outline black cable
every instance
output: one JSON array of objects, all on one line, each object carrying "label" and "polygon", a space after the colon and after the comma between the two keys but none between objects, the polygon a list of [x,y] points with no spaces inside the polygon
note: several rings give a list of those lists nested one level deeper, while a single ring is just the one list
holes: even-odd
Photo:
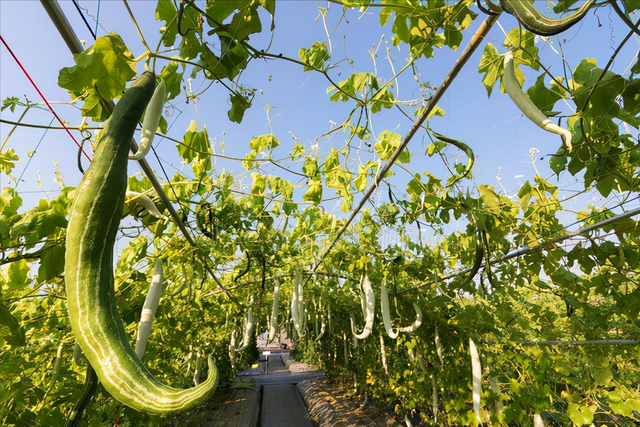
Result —
[{"label": "black cable", "polygon": [[82,18],[84,22],[91,34],[94,40],[97,38],[96,35],[86,19],[84,15],[77,2],[77,0],[73,0],[73,3],[76,8],[76,9]]}]

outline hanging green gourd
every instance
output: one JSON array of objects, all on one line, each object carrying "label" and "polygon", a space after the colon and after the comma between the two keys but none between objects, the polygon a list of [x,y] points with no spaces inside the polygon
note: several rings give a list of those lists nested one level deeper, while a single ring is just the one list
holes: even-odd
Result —
[{"label": "hanging green gourd", "polygon": [[536,106],[522,89],[516,77],[513,53],[510,49],[504,56],[504,74],[503,83],[505,91],[524,115],[537,125],[543,129],[561,136],[568,151],[571,152],[572,148],[571,140],[572,136],[571,132],[555,124]]},{"label": "hanging green gourd", "polygon": [[291,305],[291,312],[293,324],[299,338],[305,337],[306,332],[305,327],[306,318],[305,314],[303,290],[303,278],[301,270],[297,270],[294,274],[294,280]]},{"label": "hanging green gourd", "polygon": [[113,248],[123,208],[127,182],[127,159],[133,133],[145,107],[153,94],[155,85],[155,74],[145,71],[123,95],[113,112],[106,130],[102,132],[93,161],[77,187],[66,235],[65,280],[69,320],[76,339],[107,392],[122,403],[138,411],[159,414],[183,411],[205,401],[217,386],[218,375],[213,360],[209,356],[209,378],[197,387],[184,390],[172,388],[159,382],[142,363],[132,347],[117,309],[114,291],[113,267]]},{"label": "hanging green gourd", "polygon": [[275,338],[276,334],[276,330],[278,326],[278,319],[279,297],[279,284],[276,280],[275,284],[271,316],[269,320],[269,330],[267,343],[272,342]]},{"label": "hanging green gourd", "polygon": [[251,295],[250,300],[249,306],[247,310],[245,322],[245,326],[243,336],[242,346],[237,350],[238,352],[243,351],[250,346],[253,338],[254,323],[253,310],[253,295]]}]

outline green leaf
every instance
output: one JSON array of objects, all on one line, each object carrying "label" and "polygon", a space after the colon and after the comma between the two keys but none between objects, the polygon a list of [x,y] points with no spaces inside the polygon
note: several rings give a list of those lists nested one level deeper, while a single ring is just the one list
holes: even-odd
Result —
[{"label": "green leaf", "polygon": [[8,97],[3,100],[2,105],[0,108],[0,111],[4,111],[5,109],[9,108],[11,112],[15,112],[15,107],[20,104],[19,98],[15,97]]},{"label": "green leaf", "polygon": [[313,202],[316,206],[321,202],[322,198],[322,193],[323,189],[322,182],[319,176],[310,180],[307,185],[308,189],[303,196],[303,200]]},{"label": "green leaf", "polygon": [[159,75],[164,80],[167,93],[166,101],[170,101],[180,95],[182,88],[182,80],[185,69],[185,65],[181,63],[182,67],[182,71],[178,71],[179,63],[176,61],[172,61],[165,65]]},{"label": "green leaf", "polygon": [[320,70],[326,69],[325,63],[331,59],[325,43],[316,41],[309,49],[301,47],[298,52],[299,59],[304,63],[303,70],[306,71],[310,71],[315,69]]},{"label": "green leaf", "polygon": [[494,191],[493,187],[486,185],[478,185],[478,190],[481,196],[481,200],[486,204],[491,212],[497,215],[499,215],[502,211],[500,196]]},{"label": "green leaf", "polygon": [[303,172],[307,177],[312,178],[316,177],[317,174],[318,176],[319,170],[317,161],[318,160],[313,157],[309,156],[305,158],[305,163],[302,168]]},{"label": "green leaf", "polygon": [[279,141],[274,135],[270,134],[266,134],[254,137],[250,140],[250,149],[255,152],[258,153],[266,149],[271,150],[279,145]]},{"label": "green leaf", "polygon": [[292,161],[300,157],[304,154],[305,150],[304,146],[297,140],[294,146],[289,155]]},{"label": "green leaf", "polygon": [[569,403],[567,410],[567,414],[573,423],[579,426],[582,426],[586,424],[591,424],[594,418],[594,414],[587,405],[579,405],[575,403]]},{"label": "green leaf", "polygon": [[174,47],[176,37],[178,33],[177,22],[177,10],[173,1],[171,0],[158,0],[155,12],[155,18],[159,21],[165,21],[165,25],[161,31],[162,35],[162,41],[165,47]]},{"label": "green leaf", "polygon": [[624,416],[629,417],[633,416],[633,411],[640,412],[640,399],[628,398],[624,392],[617,390],[612,391],[614,392],[610,392],[607,398],[607,402],[610,408],[617,414]]},{"label": "green leaf", "polygon": [[[380,133],[378,141],[374,148],[382,160],[388,160],[399,146],[400,146],[402,139],[401,135],[385,130]],[[398,163],[410,163],[411,158],[410,152],[405,148],[400,154],[398,158]]]},{"label": "green leaf", "polygon": [[204,125],[202,131],[198,132],[196,122],[192,120],[183,138],[182,143],[177,144],[178,151],[180,155],[187,163],[191,163],[195,158],[208,160],[211,152],[206,127]]},{"label": "green leaf", "polygon": [[567,165],[567,155],[565,147],[560,147],[555,155],[551,156],[549,160],[549,164],[554,173],[559,176],[561,172],[565,170]]},{"label": "green leaf", "polygon": [[7,218],[15,214],[22,205],[22,199],[18,195],[17,191],[8,187],[4,187],[2,192],[0,196],[0,212],[3,217]]},{"label": "green leaf", "polygon": [[542,74],[536,79],[536,83],[527,90],[527,94],[533,103],[547,116],[552,115],[552,109],[557,101],[563,98],[562,88],[554,84],[551,89],[547,88],[544,81],[546,74]]},{"label": "green leaf", "polygon": [[57,277],[63,273],[65,262],[65,246],[61,245],[54,245],[48,244],[43,247],[43,251],[40,260],[40,265],[38,269],[38,275],[37,280],[40,284],[45,283]]},{"label": "green leaf", "polygon": [[251,102],[243,96],[238,94],[234,94],[230,96],[231,108],[228,112],[228,117],[232,122],[241,123],[245,112],[251,105]]},{"label": "green leaf", "polygon": [[378,162],[368,161],[365,165],[360,165],[359,168],[357,177],[354,181],[354,185],[357,191],[363,191],[366,187],[367,182],[367,178],[371,170],[374,175],[377,171],[379,164]]},{"label": "green leaf", "polygon": [[535,45],[535,35],[528,31],[518,28],[513,28],[507,35],[504,44],[506,46],[518,47],[519,49],[514,50],[514,65],[523,64],[535,70],[539,70],[539,62],[538,49]]},{"label": "green leaf", "polygon": [[0,154],[0,171],[6,175],[10,175],[11,171],[15,166],[15,162],[19,160],[18,156],[15,153],[14,149],[11,148]]},{"label": "green leaf", "polygon": [[490,97],[494,86],[499,76],[503,75],[503,57],[499,54],[497,50],[491,43],[487,43],[484,49],[483,55],[478,68],[478,72],[485,75],[483,78],[482,82],[487,91],[488,97]]},{"label": "green leaf", "polygon": [[26,260],[22,259],[22,260],[12,262],[2,267],[0,271],[0,277],[3,283],[2,284],[7,286],[9,290],[18,290],[23,288],[29,284],[30,282],[28,275],[30,268]]},{"label": "green leaf", "polygon": [[108,35],[97,38],[93,46],[79,54],[74,55],[75,66],[61,69],[58,76],[58,85],[68,90],[73,98],[82,97],[85,101],[83,108],[83,115],[91,117],[98,121],[103,121],[107,118],[109,113],[101,105],[101,100],[110,101],[120,96],[125,89],[126,83],[136,75],[136,67],[133,56],[119,35],[112,33]]}]

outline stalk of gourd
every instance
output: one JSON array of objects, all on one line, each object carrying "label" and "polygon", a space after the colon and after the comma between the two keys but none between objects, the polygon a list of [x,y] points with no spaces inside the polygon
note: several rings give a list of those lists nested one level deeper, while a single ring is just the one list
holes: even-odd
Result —
[{"label": "stalk of gourd", "polygon": [[275,283],[273,300],[271,317],[270,318],[269,327],[268,342],[272,342],[274,339],[276,334],[276,330],[278,325],[278,317],[279,295],[279,285],[277,281]]},{"label": "stalk of gourd", "polygon": [[142,309],[135,346],[135,353],[141,360],[145,352],[148,339],[152,329],[152,326],[159,303],[162,292],[163,272],[162,260],[156,259],[150,284]]},{"label": "stalk of gourd", "polygon": [[469,338],[469,350],[471,359],[472,371],[472,396],[474,413],[478,422],[482,423],[480,412],[481,396],[482,392],[481,387],[481,379],[482,369],[479,354],[476,346],[472,338]]},{"label": "stalk of gourd", "polygon": [[202,357],[202,345],[200,345],[197,350],[196,365],[194,372],[193,379],[194,385],[196,385],[197,386],[200,382],[200,378],[202,367],[203,358]]},{"label": "stalk of gourd", "polygon": [[373,326],[375,314],[375,294],[371,284],[367,275],[363,275],[362,282],[361,284],[363,288],[365,303],[365,324],[361,333],[356,333],[353,321],[352,322],[352,331],[355,337],[362,340],[366,339],[371,334]]}]

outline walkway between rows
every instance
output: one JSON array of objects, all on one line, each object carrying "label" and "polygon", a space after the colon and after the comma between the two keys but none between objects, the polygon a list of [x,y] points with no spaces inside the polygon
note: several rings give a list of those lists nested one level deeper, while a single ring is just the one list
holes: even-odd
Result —
[{"label": "walkway between rows", "polygon": [[202,427],[313,427],[306,407],[296,387],[299,382],[310,379],[317,379],[323,376],[322,371],[309,369],[306,364],[294,363],[289,358],[289,350],[270,349],[261,352],[260,359],[253,369],[238,373],[237,388],[230,399]]}]

